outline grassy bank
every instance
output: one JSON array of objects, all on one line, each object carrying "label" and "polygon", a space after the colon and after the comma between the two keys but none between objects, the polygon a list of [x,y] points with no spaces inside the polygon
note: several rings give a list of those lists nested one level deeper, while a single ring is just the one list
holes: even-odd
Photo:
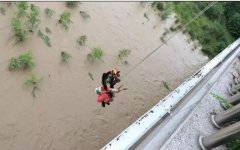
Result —
[{"label": "grassy bank", "polygon": [[[232,33],[237,31],[237,28],[233,27],[231,22],[229,29],[229,22],[231,20],[227,14],[231,14],[232,9],[231,8],[235,5],[228,2],[218,2],[209,9],[202,15],[196,19],[185,28],[183,32],[187,32],[193,40],[198,40],[202,47],[202,51],[211,58],[215,56],[224,49],[236,39],[239,35],[237,32],[234,37]],[[158,2],[154,4],[159,11],[163,14],[165,10],[169,11],[169,6],[176,14],[177,19],[176,23],[183,25],[187,23],[211,2]],[[238,21],[234,24],[238,25]],[[233,18],[232,20],[238,20]],[[229,30],[232,29],[232,32]]]}]

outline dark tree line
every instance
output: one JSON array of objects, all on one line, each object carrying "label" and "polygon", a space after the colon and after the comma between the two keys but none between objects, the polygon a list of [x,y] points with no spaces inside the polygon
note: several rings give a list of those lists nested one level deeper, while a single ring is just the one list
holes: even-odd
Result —
[{"label": "dark tree line", "polygon": [[[206,11],[205,15],[210,19],[217,21],[226,26],[226,27],[228,31],[232,36],[232,37],[236,39],[240,37],[240,2],[218,2],[208,10]],[[206,2],[204,3],[206,4],[208,3]],[[203,3],[205,2],[201,2]]]}]

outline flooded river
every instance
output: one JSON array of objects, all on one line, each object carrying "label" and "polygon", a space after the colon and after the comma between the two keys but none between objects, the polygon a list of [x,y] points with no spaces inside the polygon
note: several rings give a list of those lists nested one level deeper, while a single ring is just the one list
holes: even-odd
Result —
[{"label": "flooded river", "polygon": [[[15,10],[15,4],[8,7],[1,2],[0,6],[7,8],[6,15],[0,15],[0,97],[0,141],[1,149],[16,150],[77,150],[84,149],[93,150],[101,148],[171,91],[162,82],[167,83],[172,90],[209,60],[198,50],[193,50],[193,42],[187,42],[189,37],[181,33],[177,34],[134,70],[129,73],[117,86],[122,84],[129,89],[118,94],[110,105],[103,108],[96,101],[96,95],[94,89],[101,84],[101,74],[110,70],[114,67],[118,67],[123,76],[147,55],[163,43],[160,39],[165,29],[170,27],[174,22],[174,14],[163,22],[148,4],[142,5],[138,2],[82,2],[78,8],[71,9],[66,7],[64,2],[33,2],[41,8],[41,23],[39,27],[43,32],[47,26],[53,32],[49,35],[53,47],[49,47],[37,36],[37,32],[28,34],[26,41],[15,44],[13,34],[10,29],[10,23]],[[32,71],[18,71],[10,72],[7,67],[10,59],[17,56],[31,49],[34,55],[35,65]],[[43,77],[34,99],[31,94],[31,88],[24,86],[24,82],[31,72]],[[91,65],[86,59],[91,47],[100,47],[104,52],[103,61],[97,61]],[[67,31],[58,23],[59,15],[65,10],[71,12],[72,18],[72,23]],[[124,48],[131,49],[131,55],[127,58],[128,64],[122,64],[118,58],[118,51]],[[60,51],[67,51],[72,57],[67,64],[61,64]],[[87,35],[87,46],[79,46],[76,42],[79,35]],[[52,18],[48,18],[43,11],[47,7],[55,10],[56,14]],[[88,12],[91,18],[87,20],[81,17],[79,10]],[[89,73],[93,75],[93,80],[89,77]],[[149,19],[144,17],[145,12]]]}]

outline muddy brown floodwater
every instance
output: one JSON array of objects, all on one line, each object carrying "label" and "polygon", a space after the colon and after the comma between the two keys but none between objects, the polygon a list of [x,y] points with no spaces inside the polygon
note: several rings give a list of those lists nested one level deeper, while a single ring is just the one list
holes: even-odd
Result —
[{"label": "muddy brown floodwater", "polygon": [[[1,1],[0,6],[7,8],[6,15],[0,14],[0,95],[0,141],[1,149],[16,150],[74,150],[87,149],[92,150],[99,149],[103,146],[170,92],[163,86],[163,81],[167,82],[170,88],[174,88],[207,62],[209,60],[198,50],[192,50],[194,42],[187,42],[189,37],[181,33],[177,34],[144,62],[120,82],[129,89],[118,94],[110,105],[103,108],[96,101],[96,95],[94,89],[101,84],[101,74],[115,67],[119,68],[123,76],[127,72],[143,58],[162,43],[160,38],[165,28],[169,28],[174,22],[174,14],[165,21],[161,21],[160,17],[152,10],[149,4],[141,5],[137,2],[82,2],[78,8],[68,9],[63,2],[32,2],[41,8],[41,23],[39,27],[43,32],[47,26],[53,33],[49,35],[53,46],[49,47],[37,36],[37,32],[28,35],[26,41],[16,44],[10,28],[10,22],[15,11],[15,4],[8,7]],[[32,49],[35,61],[35,68],[31,71],[43,78],[38,91],[36,91],[36,99],[31,96],[31,89],[23,85],[30,71],[21,71],[9,72],[7,68],[10,58]],[[90,51],[89,47],[99,47],[103,49],[104,53],[103,61],[98,61],[93,64],[87,63],[86,56]],[[68,31],[64,30],[57,22],[60,14],[65,10],[72,13],[72,23]],[[124,48],[132,49],[132,53],[128,58],[129,65],[121,64],[117,56],[119,50]],[[60,51],[67,51],[72,57],[67,64],[61,64],[60,59]],[[87,46],[80,46],[76,43],[76,39],[83,34],[88,36]],[[56,14],[52,18],[48,18],[44,13],[46,7],[56,10]],[[87,12],[92,18],[85,20],[80,15],[79,10]],[[94,81],[88,76],[89,71],[93,75]],[[149,18],[149,22],[144,16],[144,12]]]}]

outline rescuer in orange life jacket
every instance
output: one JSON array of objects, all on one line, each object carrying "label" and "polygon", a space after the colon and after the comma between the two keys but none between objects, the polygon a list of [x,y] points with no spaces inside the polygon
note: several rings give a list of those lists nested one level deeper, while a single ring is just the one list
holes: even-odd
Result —
[{"label": "rescuer in orange life jacket", "polygon": [[102,78],[102,84],[105,90],[107,90],[107,86],[108,82],[110,84],[110,88],[114,88],[114,85],[119,82],[120,82],[120,78],[119,80],[120,75],[120,71],[119,71],[115,68],[113,69],[112,70],[107,72],[108,73],[103,73]]}]

